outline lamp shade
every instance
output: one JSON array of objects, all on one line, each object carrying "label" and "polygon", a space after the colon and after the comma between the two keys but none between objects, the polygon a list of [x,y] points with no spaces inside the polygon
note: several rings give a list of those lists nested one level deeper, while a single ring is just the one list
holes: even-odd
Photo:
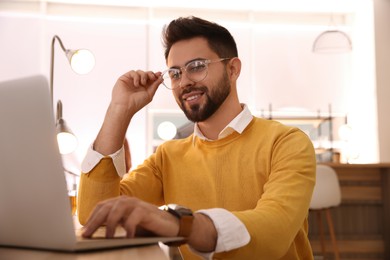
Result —
[{"label": "lamp shade", "polygon": [[71,153],[76,150],[78,143],[78,142],[76,137],[67,125],[65,121],[62,116],[62,111],[63,109],[61,100],[58,100],[57,103],[56,127],[57,136],[57,140],[59,147],[60,153],[63,154],[67,154]]},{"label": "lamp shade", "polygon": [[338,30],[328,30],[323,32],[314,40],[313,47],[312,51],[315,53],[339,53],[348,52],[352,50],[352,42],[350,38],[345,32]]},{"label": "lamp shade", "polygon": [[56,126],[57,132],[57,140],[59,147],[60,153],[63,154],[68,154],[73,152],[77,148],[78,142],[76,137],[67,125],[64,119],[60,118],[61,119],[57,120]]}]

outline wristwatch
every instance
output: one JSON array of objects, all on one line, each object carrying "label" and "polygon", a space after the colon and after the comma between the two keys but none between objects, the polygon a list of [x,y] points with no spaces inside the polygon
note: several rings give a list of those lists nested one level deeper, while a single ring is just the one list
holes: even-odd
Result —
[{"label": "wristwatch", "polygon": [[165,243],[168,245],[171,246],[179,246],[186,243],[187,242],[187,238],[190,236],[192,228],[194,218],[193,213],[191,210],[185,207],[174,204],[168,204],[163,207],[163,209],[174,216],[179,219],[179,231],[177,236],[182,237],[186,238],[185,239],[181,241]]}]

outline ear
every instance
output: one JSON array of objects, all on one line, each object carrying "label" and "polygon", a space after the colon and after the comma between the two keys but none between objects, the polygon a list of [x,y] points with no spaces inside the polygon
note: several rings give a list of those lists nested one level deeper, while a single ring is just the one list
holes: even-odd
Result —
[{"label": "ear", "polygon": [[229,62],[228,65],[229,70],[228,71],[230,79],[236,81],[238,78],[240,74],[241,70],[241,62],[239,58],[238,57],[234,57],[236,58],[232,58]]}]

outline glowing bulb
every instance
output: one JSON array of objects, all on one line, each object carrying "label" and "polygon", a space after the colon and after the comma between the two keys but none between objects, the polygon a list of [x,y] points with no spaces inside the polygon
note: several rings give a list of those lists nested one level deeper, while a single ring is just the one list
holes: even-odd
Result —
[{"label": "glowing bulb", "polygon": [[157,132],[158,135],[161,139],[166,140],[170,140],[174,138],[176,136],[177,130],[176,126],[171,122],[167,121],[164,121],[158,125]]},{"label": "glowing bulb", "polygon": [[78,143],[77,139],[73,134],[65,132],[62,132],[57,134],[57,140],[59,147],[60,153],[63,154],[68,154],[74,152],[77,147]]},{"label": "glowing bulb", "polygon": [[90,72],[93,68],[95,64],[95,60],[94,56],[89,50],[85,49],[81,49],[76,51],[72,54],[70,61],[71,66],[74,71],[79,74],[86,74]]}]

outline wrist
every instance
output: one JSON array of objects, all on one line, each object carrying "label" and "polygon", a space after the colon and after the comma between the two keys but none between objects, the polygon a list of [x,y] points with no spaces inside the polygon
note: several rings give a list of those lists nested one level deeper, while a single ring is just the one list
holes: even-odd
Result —
[{"label": "wrist", "polygon": [[178,230],[176,234],[178,234],[176,236],[185,238],[181,241],[168,243],[167,245],[172,246],[179,246],[183,244],[187,243],[187,241],[192,232],[192,229],[194,217],[192,211],[189,209],[178,205],[172,204],[170,204],[165,206],[162,208],[165,212],[166,211],[172,215],[177,221],[178,225]]},{"label": "wrist", "polygon": [[127,130],[129,124],[133,115],[125,106],[120,105],[110,104],[105,117],[103,124],[95,141],[93,146],[94,150],[104,155],[108,155],[113,153],[119,150],[123,146],[125,137]]},{"label": "wrist", "polygon": [[117,102],[111,101],[107,110],[106,117],[107,115],[110,117],[119,119],[124,120],[128,119],[129,122],[131,118],[132,118],[137,111],[136,111],[130,107],[128,105]]},{"label": "wrist", "polygon": [[218,234],[213,222],[211,218],[204,214],[200,213],[194,213],[193,231],[188,239],[188,244],[197,251],[206,253],[215,251],[217,243]]}]

